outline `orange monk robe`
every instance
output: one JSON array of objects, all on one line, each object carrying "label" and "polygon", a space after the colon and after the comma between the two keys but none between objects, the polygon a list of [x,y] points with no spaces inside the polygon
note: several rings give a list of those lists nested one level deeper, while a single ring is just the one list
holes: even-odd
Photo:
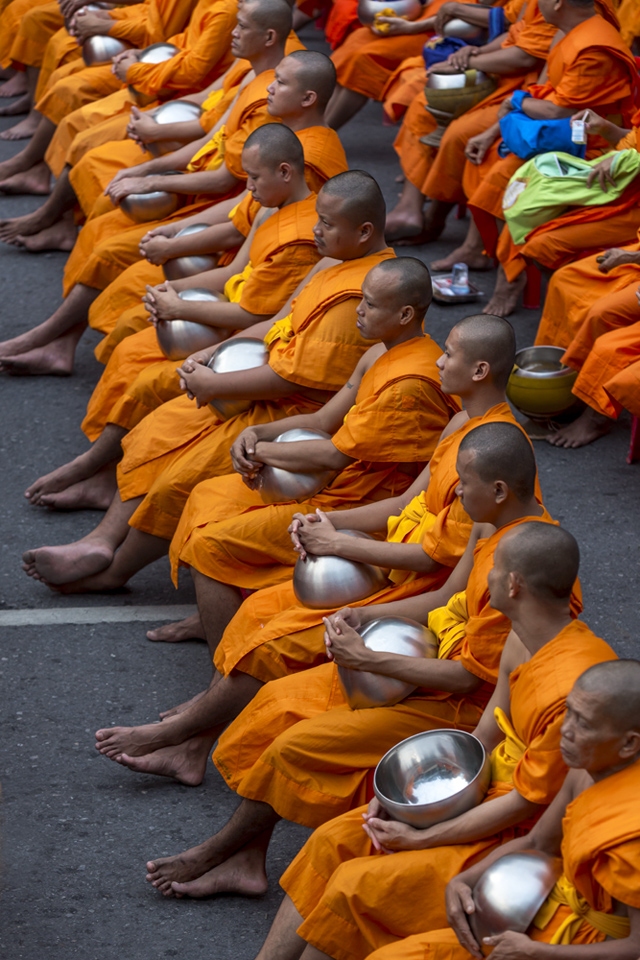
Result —
[{"label": "orange monk robe", "polygon": [[[144,94],[159,98],[173,98],[205,88],[225,72],[232,60],[230,49],[231,34],[236,22],[237,0],[199,0],[185,31],[169,38],[169,42],[178,47],[179,52],[169,60],[156,64],[137,62],[131,65],[127,72],[127,84]],[[68,67],[63,67],[53,75],[48,90],[36,104],[37,110],[57,126],[69,114],[96,100],[103,99],[104,118],[110,116],[108,94],[122,93],[122,84],[108,66],[85,69],[67,76]],[[65,136],[52,139],[45,158],[54,175],[59,175],[64,165],[68,148]]]},{"label": "orange monk robe", "polygon": [[[278,210],[256,229],[249,251],[250,273],[245,280],[242,274],[229,280],[229,287],[239,287],[232,297],[243,309],[255,315],[274,316],[280,312],[294,291],[321,257],[315,243],[313,230],[317,221],[315,194]],[[121,342],[115,350],[90,401],[82,428],[91,441],[97,439],[108,421],[130,430],[161,403],[182,395],[176,373],[176,362],[167,360],[158,344],[155,328],[147,321],[145,329]]]},{"label": "orange monk robe", "polygon": [[[533,817],[473,843],[447,845],[425,850],[401,851],[391,857],[376,851],[361,825],[364,807],[321,826],[310,838],[280,881],[304,919],[298,933],[306,941],[337,960],[361,960],[378,948],[422,931],[436,929],[447,923],[444,893],[447,882],[498,846],[530,831]],[[516,789],[527,801],[544,807],[554,799],[568,772],[560,751],[560,729],[564,719],[566,699],[580,675],[594,665],[617,659],[612,649],[582,622],[575,620],[510,675],[510,719],[515,738],[506,729],[507,739],[497,750],[501,762],[493,764],[493,778],[485,803]],[[416,903],[415,890],[423,891]]]},{"label": "orange monk robe", "polygon": [[81,231],[65,266],[63,292],[65,296],[77,282],[98,289],[105,289],[126,267],[140,259],[139,244],[144,234],[163,223],[177,221],[207,209],[212,203],[232,197],[241,191],[245,176],[241,163],[242,148],[246,139],[253,130],[272,119],[267,112],[267,88],[274,78],[274,70],[266,70],[253,79],[238,95],[224,128],[222,149],[215,139],[211,141],[209,153],[203,154],[199,151],[189,165],[190,172],[218,168],[222,162],[235,179],[235,186],[222,196],[199,195],[164,220],[135,224],[119,208],[87,222]]},{"label": "orange monk robe", "polygon": [[[467,618],[463,636],[444,652],[444,658],[458,661],[482,683],[470,695],[419,691],[395,706],[351,711],[339,690],[337,665],[330,663],[266,684],[221,737],[212,759],[230,787],[246,798],[268,802],[281,817],[315,828],[327,820],[365,803],[369,798],[370,774],[386,751],[402,739],[427,729],[446,727],[472,730],[477,724],[496,683],[502,649],[510,628],[510,620],[491,608],[487,579],[497,545],[507,532],[532,517],[526,517],[505,526],[477,545],[466,589]],[[580,599],[573,595],[573,613],[579,613]],[[545,510],[542,520],[553,523]]]},{"label": "orange monk robe", "polygon": [[118,468],[119,495],[124,500],[145,496],[130,521],[130,525],[156,536],[171,540],[191,489],[204,478],[232,473],[230,448],[241,431],[252,424],[267,422],[318,409],[323,400],[311,399],[312,391],[324,391],[326,399],[342,387],[366,348],[353,321],[357,304],[361,298],[361,283],[371,268],[394,255],[390,247],[379,252],[320,271],[305,285],[292,306],[289,332],[280,323],[270,346],[269,363],[278,375],[301,388],[298,392],[283,398],[253,402],[247,411],[226,421],[220,419],[209,405],[198,410],[192,402],[183,397],[168,402],[146,417],[123,441],[124,456]]},{"label": "orange monk robe", "polygon": [[[384,89],[391,75],[406,58],[420,55],[428,34],[405,35],[390,37],[377,35],[369,26],[362,26],[350,34],[342,45],[333,53],[331,58],[336,68],[338,84],[370,99],[381,100]],[[421,20],[433,16],[446,0],[432,0],[417,19]]]},{"label": "orange monk robe", "polygon": [[[609,409],[600,411],[616,417],[623,409],[640,418],[640,324],[636,324],[631,327],[604,335],[596,344],[579,377],[580,387],[591,363],[608,372],[609,376],[604,385],[609,401]],[[586,402],[592,405],[591,391]]]},{"label": "orange monk robe", "polygon": [[[458,448],[463,437],[482,422],[516,422],[506,402],[493,407],[481,417],[470,418],[456,430],[440,440],[430,460],[430,477],[427,489],[410,503],[399,517],[393,516],[388,520],[387,539],[394,543],[421,544],[426,554],[442,566],[431,574],[417,574],[407,570],[393,570],[389,585],[370,597],[351,605],[362,606],[395,601],[437,589],[444,583],[466,548],[472,524],[455,492],[459,481],[456,469]],[[247,598],[229,624],[216,651],[214,663],[219,673],[226,676],[236,669],[265,682],[324,663],[326,658],[322,617],[336,613],[336,608],[313,610],[298,602],[291,581],[254,592]],[[193,558],[195,546],[187,544]],[[200,565],[192,559],[197,570]]]},{"label": "orange monk robe", "polygon": [[[562,855],[564,875],[545,902],[527,932],[532,940],[544,943],[557,943],[554,937],[563,925],[568,924],[568,937],[559,942],[584,945],[603,942],[608,937],[601,923],[614,924],[614,939],[628,936],[628,921],[626,917],[614,916],[618,902],[640,910],[639,857],[640,820],[637,800],[639,771],[636,763],[593,784],[567,806],[563,823]],[[458,943],[453,930],[448,928],[415,936],[371,953],[368,960],[469,960],[471,954]],[[575,914],[565,898],[567,889],[573,896],[577,891],[581,914]]]},{"label": "orange monk robe", "polygon": [[196,486],[185,506],[170,552],[176,581],[179,560],[213,579],[253,590],[290,579],[295,558],[287,529],[295,513],[348,508],[402,494],[430,458],[447,423],[461,407],[441,391],[436,363],[443,351],[428,335],[396,346],[384,353],[363,376],[354,404],[331,441],[339,451],[354,460],[321,491],[301,504],[294,501],[265,505],[259,492],[250,490],[238,474],[207,480]]},{"label": "orange monk robe", "polygon": [[617,12],[619,21],[621,34],[625,43],[630,47],[635,39],[640,36],[640,7],[636,0],[622,0]]},{"label": "orange monk robe", "polygon": [[64,18],[56,1],[41,3],[34,3],[30,0],[15,0],[4,11],[0,25],[2,29],[2,37],[0,41],[2,53],[2,66],[10,65],[19,70],[24,70],[26,66],[39,68],[42,64],[48,42],[57,31],[64,27]]},{"label": "orange monk robe", "polygon": [[[639,104],[635,101],[640,95],[640,86],[635,61],[616,28],[598,13],[577,26],[559,41],[550,52],[547,61],[548,81],[528,88],[532,96],[575,111],[590,108],[605,116],[617,116],[625,126],[629,125]],[[469,205],[485,242],[486,252],[495,255],[497,240],[495,219],[503,219],[502,198],[510,178],[522,164],[521,159],[511,154],[494,163],[484,175],[480,185],[469,198]],[[590,137],[587,149],[587,158],[593,158],[610,150],[610,146],[601,137]]]}]

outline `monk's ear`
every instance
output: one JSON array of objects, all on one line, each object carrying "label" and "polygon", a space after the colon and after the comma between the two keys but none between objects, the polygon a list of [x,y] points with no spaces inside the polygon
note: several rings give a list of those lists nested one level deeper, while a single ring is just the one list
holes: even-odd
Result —
[{"label": "monk's ear", "polygon": [[277,36],[275,30],[270,28],[266,31],[265,46],[271,46],[277,42]]},{"label": "monk's ear", "polygon": [[282,177],[285,182],[290,182],[292,175],[292,168],[290,164],[286,162],[282,162],[279,166],[279,171]]},{"label": "monk's ear", "polygon": [[481,381],[485,379],[489,376],[490,370],[490,366],[488,362],[484,361],[480,361],[476,363],[475,368],[472,379],[477,382]]},{"label": "monk's ear", "polygon": [[316,104],[317,100],[317,92],[312,90],[306,90],[301,102],[301,106],[307,108],[311,107]]},{"label": "monk's ear", "polygon": [[400,317],[400,324],[404,326],[408,325],[414,321],[415,315],[415,308],[410,305],[406,305],[401,308]]},{"label": "monk's ear", "polygon": [[628,731],[625,735],[622,748],[621,747],[620,754],[621,758],[625,760],[631,760],[635,757],[640,757],[640,731]]},{"label": "monk's ear", "polygon": [[374,231],[373,223],[367,221],[360,225],[360,242],[368,242],[373,235]]},{"label": "monk's ear", "polygon": [[501,480],[496,480],[494,486],[495,501],[497,505],[505,502],[509,495],[509,489],[506,483]]}]

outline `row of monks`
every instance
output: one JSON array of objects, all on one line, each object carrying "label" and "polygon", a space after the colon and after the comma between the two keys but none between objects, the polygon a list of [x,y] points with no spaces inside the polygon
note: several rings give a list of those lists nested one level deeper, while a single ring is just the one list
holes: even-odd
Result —
[{"label": "row of monks", "polygon": [[[71,374],[77,344],[88,324],[103,335],[95,354],[104,367],[81,426],[91,445],[82,455],[35,481],[25,493],[32,506],[103,511],[96,528],[75,543],[26,550],[24,572],[60,595],[117,590],[146,565],[168,554],[173,578],[192,577],[198,613],[147,634],[156,643],[202,638],[213,660],[210,682],[153,723],[98,729],[96,750],[133,774],[156,775],[195,787],[203,782],[210,757],[239,804],[223,828],[191,850],[147,862],[148,883],[167,897],[259,896],[268,889],[265,862],[273,830],[282,818],[314,830],[281,879],[284,899],[259,955],[260,960],[481,957],[488,947],[501,958],[635,960],[640,954],[639,839],[640,661],[620,659],[581,619],[578,544],[545,510],[532,444],[504,398],[516,351],[510,313],[533,261],[554,270],[537,340],[564,346],[580,368],[587,411],[556,440],[583,443],[639,396],[616,391],[634,375],[633,346],[595,355],[604,341],[633,331],[639,247],[603,254],[603,242],[629,243],[640,196],[633,184],[615,203],[559,215],[516,248],[502,228],[501,196],[519,161],[497,154],[498,115],[512,93],[527,84],[534,118],[586,115],[590,156],[635,147],[634,116],[640,105],[636,64],[610,1],[530,0],[506,4],[496,40],[452,55],[499,78],[491,97],[450,125],[437,150],[421,142],[436,128],[422,98],[424,67],[412,61],[440,16],[460,16],[462,4],[433,2],[416,22],[383,16],[381,34],[356,25],[348,4],[327,12],[333,57],[305,49],[292,28],[317,11],[275,0],[160,0],[87,11],[79,3],[12,0],[1,13],[0,52],[11,109],[30,112],[8,135],[29,143],[0,166],[0,190],[47,196],[35,213],[0,222],[0,238],[29,250],[67,249],[62,304],[43,324],[0,344],[0,369],[7,374]],[[491,785],[483,802],[466,813],[423,830],[393,819],[373,796],[372,774],[383,754],[408,736],[445,727],[473,732],[491,756]],[[455,323],[441,346],[428,335],[431,275],[421,259],[396,255],[390,242],[434,240],[452,208],[465,201],[474,215],[465,244],[438,267],[464,260],[474,270],[500,259],[496,291],[486,310]],[[478,944],[470,926],[474,887],[488,865],[507,852],[532,849],[562,858],[562,874],[526,934],[508,930]],[[389,215],[377,181],[365,170],[349,170],[337,131],[373,96],[401,126],[395,143],[404,176],[401,199]],[[293,589],[293,570],[311,555],[367,563],[387,571],[383,587],[347,608],[304,606]],[[360,631],[374,620],[395,615],[423,623],[437,642],[437,658],[419,659],[368,649]],[[351,710],[338,671],[373,673],[410,684],[414,692],[393,705]],[[302,501],[267,502],[260,491],[266,469],[326,476],[320,491]],[[206,345],[176,362],[159,345],[178,319],[205,327]],[[177,198],[174,212],[142,225],[127,215],[127,198],[161,192]],[[215,370],[217,352],[247,338],[262,348],[266,361],[249,369]],[[106,66],[84,67],[79,44],[107,34],[129,45]],[[203,108],[197,119],[159,126],[150,110],[176,97]],[[167,282],[163,267],[180,257],[207,255],[212,264],[198,275]],[[159,64],[140,58],[141,48],[168,39],[178,52]],[[282,444],[279,435],[296,427],[319,435]],[[216,296],[199,302],[179,296],[196,286]],[[470,16],[486,24],[491,10],[476,3]],[[597,173],[615,179],[605,157]]]}]

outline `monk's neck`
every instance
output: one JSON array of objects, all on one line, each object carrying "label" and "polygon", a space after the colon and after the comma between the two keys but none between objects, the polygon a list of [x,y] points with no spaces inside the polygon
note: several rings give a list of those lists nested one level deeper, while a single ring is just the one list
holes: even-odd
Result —
[{"label": "monk's neck", "polygon": [[590,772],[591,777],[595,783],[599,782],[640,762],[637,757],[630,760],[630,761],[621,763],[605,770],[594,773]]},{"label": "monk's neck", "polygon": [[288,199],[281,204],[278,209],[282,209],[290,205],[307,199],[312,194],[303,178],[300,184],[294,189]]},{"label": "monk's neck", "polygon": [[572,622],[568,603],[557,603],[546,605],[535,602],[530,603],[526,602],[518,611],[510,615],[513,630],[532,656],[556,637],[567,626]]},{"label": "monk's neck", "polygon": [[424,338],[424,333],[421,325],[413,327],[403,332],[393,339],[382,341],[387,351],[401,344],[417,338]]},{"label": "monk's neck", "polygon": [[388,245],[383,234],[372,237],[366,249],[362,251],[359,258],[352,258],[355,260],[374,255],[388,249]]},{"label": "monk's neck", "polygon": [[514,498],[510,498],[504,505],[499,516],[492,521],[495,527],[499,530],[511,523],[531,517],[541,517],[544,513],[543,509],[533,496],[528,503],[524,504]]},{"label": "monk's neck", "polygon": [[575,8],[570,9],[566,7],[567,13],[563,18],[563,22],[556,25],[560,31],[566,35],[576,28],[580,26],[588,20],[595,16],[597,12],[595,8],[586,15],[585,15]]},{"label": "monk's neck", "polygon": [[298,117],[290,117],[283,121],[287,127],[296,133],[300,131],[316,127],[326,128],[327,126],[322,115],[317,115],[309,116],[306,112]]},{"label": "monk's neck", "polygon": [[506,402],[504,392],[488,384],[486,387],[481,387],[475,390],[468,395],[461,397],[463,405],[470,419],[481,417],[494,407]]},{"label": "monk's neck", "polygon": [[256,78],[262,73],[268,70],[274,70],[284,57],[284,49],[279,47],[275,49],[270,48],[263,51],[255,57],[250,60],[251,66]]}]

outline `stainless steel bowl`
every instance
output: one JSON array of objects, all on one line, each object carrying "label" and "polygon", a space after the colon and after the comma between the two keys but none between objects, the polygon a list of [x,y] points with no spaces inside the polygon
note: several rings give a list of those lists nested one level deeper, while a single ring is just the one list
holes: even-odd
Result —
[{"label": "stainless steel bowl", "polygon": [[[297,599],[306,606],[315,609],[339,609],[344,606],[371,596],[388,585],[388,580],[385,571],[380,567],[335,556],[316,556],[308,553],[306,560],[298,559],[294,568],[293,586]],[[356,538],[371,539],[367,534],[353,530],[340,531]]]},{"label": "stainless steel bowl", "polygon": [[[156,330],[158,342],[167,359],[174,361],[182,360],[199,350],[219,343],[222,338],[221,331],[205,324],[178,319],[174,320],[157,322]],[[188,301],[202,301],[216,302],[227,300],[223,295],[201,288],[195,288],[179,292],[180,299]]]},{"label": "stainless steel bowl", "polygon": [[532,419],[547,420],[567,411],[576,404],[577,400],[571,390],[578,375],[576,371],[562,364],[563,349],[555,346],[535,346],[518,351],[515,358],[515,365],[510,377],[506,392],[509,399],[519,411]]},{"label": "stainless steel bowl", "polygon": [[[264,464],[259,473],[260,494],[265,503],[269,504],[286,502],[292,500],[300,502],[312,497],[326,486],[336,475],[335,471],[294,472]],[[322,431],[303,429],[296,429],[288,430],[277,436],[274,442],[281,443],[323,439],[330,439],[330,435]]]},{"label": "stainless steel bowl", "polygon": [[[138,62],[150,64],[157,64],[170,59],[180,52],[178,47],[166,42],[159,42],[149,46],[143,50],[138,58]],[[142,93],[130,84],[128,88],[130,94],[136,103],[140,106],[145,106],[152,102],[157,97]]]},{"label": "stainless steel bowl", "polygon": [[378,764],[374,776],[374,791],[381,804],[393,818],[421,829],[458,816],[480,803],[485,795],[491,780],[490,760],[481,742],[474,735],[458,730],[432,730],[409,737],[389,750]]},{"label": "stainless steel bowl", "polygon": [[469,23],[463,19],[453,18],[446,23],[442,32],[444,37],[453,37],[466,40],[471,40],[478,39],[484,36],[486,32],[482,27]]},{"label": "stainless steel bowl", "polygon": [[[179,100],[173,100],[160,105],[151,115],[153,120],[162,125],[191,122],[198,119],[203,112],[200,106],[189,101]],[[155,157],[169,153],[185,145],[179,141],[171,140],[159,140],[147,144],[147,150]]]},{"label": "stainless steel bowl", "polygon": [[358,9],[358,18],[363,25],[372,25],[377,14],[389,15],[387,11],[392,10],[394,16],[403,17],[408,20],[416,20],[421,14],[423,7],[419,0],[359,0]]},{"label": "stainless steel bowl", "polygon": [[[257,368],[268,363],[269,353],[264,342],[248,338],[237,338],[229,340],[221,345],[211,359],[208,365],[215,373],[226,373],[237,372]],[[252,400],[214,399],[210,404],[219,416],[227,420],[249,409],[253,402]]]},{"label": "stainless steel bowl", "polygon": [[121,210],[134,221],[140,223],[161,220],[171,215],[178,208],[179,198],[177,194],[161,191],[154,191],[146,194],[130,194],[122,198],[120,205]]},{"label": "stainless steel bowl", "polygon": [[129,44],[113,37],[107,36],[93,36],[84,41],[82,45],[82,55],[85,65],[89,67],[107,64],[117,55],[130,48]]},{"label": "stainless steel bowl", "polygon": [[560,860],[551,858],[539,851],[526,850],[503,856],[488,867],[477,882],[473,890],[475,912],[470,915],[470,923],[475,937],[481,946],[483,937],[493,936],[506,931],[525,932],[562,873]]},{"label": "stainless steel bowl", "polygon": [[[426,85],[427,89],[438,90],[450,90],[463,89],[467,84],[467,78],[465,72],[453,73],[455,74],[435,73],[429,74]],[[484,82],[488,76],[481,71],[477,71],[474,82],[472,86],[476,86]]]},{"label": "stainless steel bowl", "polygon": [[[167,260],[163,266],[163,271],[167,280],[179,280],[213,269],[216,264],[216,258],[205,255],[186,255]],[[199,233],[209,228],[209,224],[192,224],[179,231],[175,236],[180,237]]]},{"label": "stainless steel bowl", "polygon": [[[370,622],[358,631],[367,649],[411,657],[432,659],[437,657],[437,647],[433,633],[421,624],[403,617],[385,617]],[[354,670],[338,665],[338,676],[341,688],[351,709],[361,709],[392,705],[406,698],[416,689],[415,685],[376,673]]]}]

